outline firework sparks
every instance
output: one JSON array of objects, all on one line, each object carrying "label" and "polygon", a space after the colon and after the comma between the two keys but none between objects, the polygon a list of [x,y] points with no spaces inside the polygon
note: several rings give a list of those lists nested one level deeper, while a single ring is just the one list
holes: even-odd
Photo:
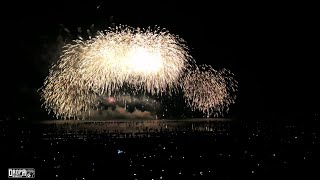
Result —
[{"label": "firework sparks", "polygon": [[218,71],[207,65],[202,66],[198,67],[193,71],[189,71],[189,72],[184,79],[183,88],[184,96],[187,103],[193,110],[200,110],[209,117],[211,115],[220,115],[224,112],[228,112],[229,106],[235,102],[237,87],[237,81],[233,78],[233,74],[229,70],[225,69]]},{"label": "firework sparks", "polygon": [[153,94],[158,94],[176,89],[181,82],[184,73],[188,71],[188,66],[192,66],[193,60],[189,54],[188,49],[183,40],[177,36],[171,34],[163,29],[155,28],[155,30],[134,28],[126,26],[120,26],[98,33],[98,35],[88,40],[75,40],[70,44],[65,45],[62,53],[57,63],[53,65],[45,82],[43,87],[40,89],[45,108],[49,111],[53,111],[57,117],[68,118],[78,118],[97,105],[97,95],[111,95],[120,91],[125,85],[137,91],[143,91]]}]

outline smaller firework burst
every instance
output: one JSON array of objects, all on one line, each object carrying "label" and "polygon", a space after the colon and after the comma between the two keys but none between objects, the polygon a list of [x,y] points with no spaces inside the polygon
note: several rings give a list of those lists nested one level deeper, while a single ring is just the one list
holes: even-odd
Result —
[{"label": "smaller firework burst", "polygon": [[212,115],[217,116],[229,111],[229,106],[234,103],[235,103],[237,87],[237,82],[234,78],[234,76],[228,69],[223,69],[218,71],[214,69],[208,65],[201,65],[203,66],[196,67],[194,71],[189,71],[186,75],[182,84],[183,88],[182,88],[186,102],[193,110],[199,110],[203,112],[208,117]]}]

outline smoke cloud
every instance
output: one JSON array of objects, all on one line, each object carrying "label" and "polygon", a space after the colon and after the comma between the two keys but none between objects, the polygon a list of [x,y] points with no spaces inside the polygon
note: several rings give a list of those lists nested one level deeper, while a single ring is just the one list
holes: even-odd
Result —
[{"label": "smoke cloud", "polygon": [[142,111],[138,109],[136,109],[132,112],[129,112],[124,108],[117,105],[115,108],[109,107],[108,108],[104,110],[94,111],[91,113],[91,117],[94,119],[100,120],[107,119],[155,119],[155,115],[154,117],[151,112],[147,111]]}]

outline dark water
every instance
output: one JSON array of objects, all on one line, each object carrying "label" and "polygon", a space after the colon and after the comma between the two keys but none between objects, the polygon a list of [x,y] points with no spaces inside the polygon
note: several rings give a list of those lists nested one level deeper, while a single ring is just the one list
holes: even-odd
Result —
[{"label": "dark water", "polygon": [[212,119],[152,121],[106,121],[86,122],[60,121],[48,123],[34,123],[1,121],[1,180],[8,177],[8,168],[35,168],[35,179],[155,179],[235,179],[244,178],[249,179],[294,178],[314,179],[318,176],[320,153],[320,124],[318,118],[309,117],[304,120],[298,119],[280,119],[248,121],[242,120]]}]

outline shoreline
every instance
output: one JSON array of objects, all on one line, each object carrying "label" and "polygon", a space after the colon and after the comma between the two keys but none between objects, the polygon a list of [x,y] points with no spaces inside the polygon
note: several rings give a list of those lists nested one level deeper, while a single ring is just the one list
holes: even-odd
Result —
[{"label": "shoreline", "polygon": [[189,118],[185,119],[116,119],[96,120],[47,120],[39,121],[36,123],[45,124],[52,124],[75,123],[84,123],[99,122],[114,123],[112,122],[118,123],[122,123],[133,122],[137,123],[140,122],[159,123],[164,123],[183,122],[202,122],[221,121],[231,121],[235,119],[233,118]]}]

